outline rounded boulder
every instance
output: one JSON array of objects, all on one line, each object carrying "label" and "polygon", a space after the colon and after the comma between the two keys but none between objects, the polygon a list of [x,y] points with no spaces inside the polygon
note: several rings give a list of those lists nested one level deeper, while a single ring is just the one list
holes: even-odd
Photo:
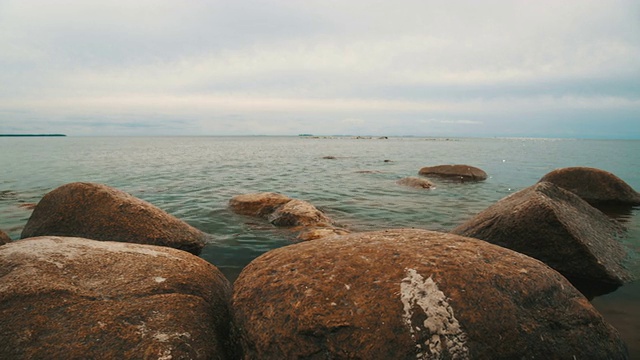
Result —
[{"label": "rounded boulder", "polygon": [[235,340],[241,347],[244,359],[326,359],[330,358],[357,359],[480,359],[559,358],[622,359],[627,357],[626,348],[619,335],[564,277],[535,259],[476,239],[423,230],[401,229],[336,236],[292,245],[267,252],[250,263],[235,282],[232,303]]},{"label": "rounded boulder", "polygon": [[574,194],[548,182],[541,182],[530,187],[509,195],[454,229],[452,233],[487,241],[533,257],[545,263],[565,276],[588,297],[598,296],[612,291],[631,280],[631,276],[624,266],[626,251],[618,239],[624,232],[623,227]]},{"label": "rounded boulder", "polygon": [[640,193],[636,192],[631,186],[615,175],[609,172],[595,168],[583,167],[569,167],[554,170],[541,178],[540,182],[549,182],[574,193],[581,198],[593,205],[606,204],[623,204],[640,205]]},{"label": "rounded boulder", "polygon": [[229,343],[229,301],[231,286],[218,269],[204,260],[186,252],[165,247],[64,237],[36,237],[13,242],[0,247],[0,344],[0,359],[94,359],[227,359],[235,357]]},{"label": "rounded boulder", "polygon": [[166,246],[187,251],[196,255],[200,253],[206,242],[208,235],[149,203],[122,191],[102,184],[75,182],[58,187],[45,195],[37,205],[22,232],[21,238],[40,236],[62,236],[87,238],[97,240],[115,241]]},{"label": "rounded boulder", "polygon": [[455,164],[457,165],[441,165],[428,167],[424,167],[419,170],[419,175],[426,176],[431,176],[462,181],[482,181],[487,179],[487,173],[479,168],[467,165]]}]

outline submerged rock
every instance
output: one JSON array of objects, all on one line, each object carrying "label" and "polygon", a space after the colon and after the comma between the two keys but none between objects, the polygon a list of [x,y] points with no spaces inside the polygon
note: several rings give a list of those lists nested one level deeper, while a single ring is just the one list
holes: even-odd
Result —
[{"label": "submerged rock", "polygon": [[266,218],[279,207],[294,199],[285,195],[272,192],[263,192],[261,193],[255,193],[238,195],[233,197],[229,202],[229,206],[232,211],[238,214]]},{"label": "submerged rock", "polygon": [[0,230],[0,245],[7,244],[5,243],[9,243],[12,241],[10,237],[4,231]]},{"label": "submerged rock", "polygon": [[399,179],[396,183],[400,185],[421,189],[430,189],[435,188],[435,185],[429,181],[423,178],[413,177],[404,177],[406,178]]},{"label": "submerged rock", "polygon": [[620,178],[609,172],[594,168],[584,167],[568,167],[555,170],[543,176],[540,182],[550,182],[566,190],[573,192],[578,196],[596,207],[603,204],[621,204],[640,205],[640,194]]},{"label": "submerged rock", "polygon": [[327,226],[331,226],[332,220],[330,219],[314,206],[308,202],[296,199],[294,199],[276,208],[267,218],[269,222],[277,226],[289,227],[298,226],[314,226],[318,227]]},{"label": "submerged rock", "polygon": [[235,282],[232,304],[235,340],[241,345],[245,359],[308,359],[325,358],[396,359],[480,359],[559,358],[620,359],[627,358],[626,349],[617,332],[565,278],[542,263],[525,255],[478,240],[437,232],[404,229],[353,234],[300,243],[267,252],[250,263]]},{"label": "submerged rock", "polygon": [[229,345],[229,301],[231,286],[218,269],[204,260],[185,252],[165,247],[62,237],[39,237],[16,241],[0,247],[0,355],[1,359],[89,359],[93,358],[112,359],[232,359],[227,351],[232,349]]},{"label": "submerged rock", "polygon": [[419,170],[419,175],[426,176],[433,176],[457,180],[464,181],[479,181],[486,180],[487,176],[486,172],[476,167],[465,165],[440,165],[438,166],[424,167]]},{"label": "submerged rock", "polygon": [[233,197],[229,202],[230,209],[239,214],[260,217],[279,227],[289,227],[296,231],[300,231],[297,237],[298,240],[309,240],[329,235],[347,233],[347,230],[335,227],[333,220],[328,217],[324,213],[308,202],[302,200],[294,199],[278,193],[266,192],[264,193],[244,194]]},{"label": "submerged rock", "polygon": [[21,238],[50,235],[80,237],[98,240],[116,241],[165,246],[184,250],[197,255],[201,252],[208,235],[149,203],[122,191],[101,184],[76,182],[58,187],[45,195],[37,205],[22,232]]},{"label": "submerged rock", "polygon": [[453,229],[452,233],[484,240],[528,255],[542,261],[564,275],[581,291],[588,297],[600,295],[614,290],[632,278],[622,264],[626,256],[625,250],[617,239],[624,231],[620,225],[572,193],[547,182],[541,182],[504,198],[463,224]]}]

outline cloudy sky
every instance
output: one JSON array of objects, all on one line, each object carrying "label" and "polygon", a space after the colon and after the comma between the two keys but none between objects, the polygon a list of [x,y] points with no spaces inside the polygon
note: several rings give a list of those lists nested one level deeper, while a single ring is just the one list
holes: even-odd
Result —
[{"label": "cloudy sky", "polygon": [[0,0],[0,133],[64,133],[71,135],[295,135],[300,133],[370,135],[588,137],[640,138],[640,0],[495,1],[365,0],[316,1],[170,0]]}]

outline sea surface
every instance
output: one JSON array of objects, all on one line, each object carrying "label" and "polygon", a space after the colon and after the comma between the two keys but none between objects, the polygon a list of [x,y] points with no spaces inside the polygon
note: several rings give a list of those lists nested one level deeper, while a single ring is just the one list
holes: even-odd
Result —
[{"label": "sea surface", "polygon": [[[535,183],[545,174],[557,168],[572,166],[589,166],[612,172],[634,188],[640,191],[640,140],[602,140],[495,138],[488,139],[470,138],[239,137],[43,137],[39,138],[0,138],[0,228],[16,241],[31,213],[28,204],[37,203],[44,194],[65,183],[81,181],[102,183],[123,190],[149,202],[213,236],[213,240],[204,249],[201,257],[215,264],[232,282],[247,263],[264,252],[292,243],[295,234],[285,229],[275,228],[265,221],[234,214],[228,208],[228,202],[234,195],[267,191],[278,192],[313,203],[341,225],[353,231],[409,228],[448,231],[504,197]],[[610,294],[594,299],[593,303],[626,340],[634,357],[640,359],[640,284],[635,281]],[[490,176],[486,181],[477,183],[449,183],[436,181],[436,189],[428,190],[407,188],[394,183],[401,178],[416,175],[421,167],[442,164],[469,164],[485,170]],[[626,266],[640,279],[640,208],[617,215],[627,230],[627,236],[621,240],[630,252]]]}]

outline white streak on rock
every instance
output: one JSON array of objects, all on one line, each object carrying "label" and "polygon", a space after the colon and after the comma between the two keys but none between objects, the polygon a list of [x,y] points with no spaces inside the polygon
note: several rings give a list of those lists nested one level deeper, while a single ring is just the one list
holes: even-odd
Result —
[{"label": "white streak on rock", "polygon": [[[431,277],[425,279],[413,269],[406,269],[406,276],[400,284],[400,292],[404,310],[403,319],[409,328],[411,336],[416,344],[416,359],[440,359],[444,357],[455,359],[470,359],[469,351],[466,345],[466,335],[461,328],[445,295],[437,286]],[[421,309],[426,317],[423,323],[414,324],[415,308]]]},{"label": "white streak on rock", "polygon": [[166,278],[160,277],[154,277],[154,281],[158,283],[161,283],[167,280]]}]

